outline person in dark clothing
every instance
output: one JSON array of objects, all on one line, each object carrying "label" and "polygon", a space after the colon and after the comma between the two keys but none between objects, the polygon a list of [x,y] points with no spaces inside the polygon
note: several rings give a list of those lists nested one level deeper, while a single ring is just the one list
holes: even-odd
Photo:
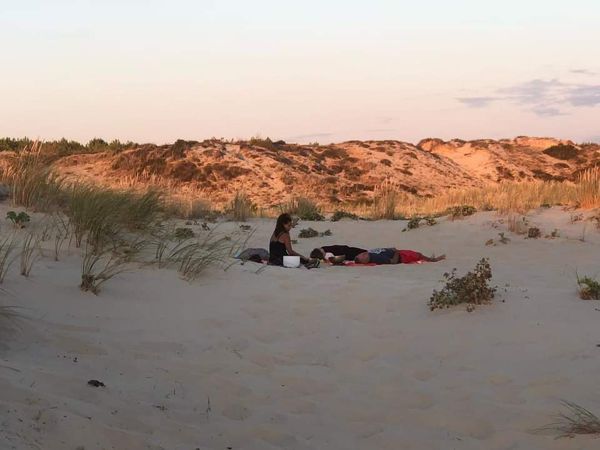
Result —
[{"label": "person in dark clothing", "polygon": [[[325,246],[313,249],[310,255],[311,258],[315,258],[332,262],[354,261],[359,254],[368,251],[357,247],[353,247],[346,245],[331,245],[329,246]],[[331,255],[338,258],[332,258]]]},{"label": "person in dark clothing", "polygon": [[395,248],[377,248],[371,250],[365,251],[356,256],[355,262],[362,264],[366,264],[370,263],[377,264],[412,264],[426,262],[436,262],[446,259],[445,254],[438,257],[428,257],[418,252],[410,250],[399,250]]},{"label": "person in dark clothing", "polygon": [[279,215],[277,220],[275,229],[270,239],[269,248],[269,264],[274,265],[283,266],[283,256],[299,256],[302,264],[308,267],[314,267],[318,266],[318,262],[305,257],[293,250],[289,233],[293,225],[292,219],[290,215],[286,213]]}]

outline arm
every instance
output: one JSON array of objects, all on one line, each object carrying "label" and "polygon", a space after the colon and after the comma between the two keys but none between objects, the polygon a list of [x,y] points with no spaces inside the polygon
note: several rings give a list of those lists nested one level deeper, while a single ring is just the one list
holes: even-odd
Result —
[{"label": "arm", "polygon": [[289,233],[283,233],[280,238],[280,242],[281,242],[285,245],[288,255],[293,256],[298,256],[302,259],[300,260],[308,261],[308,258],[307,258],[300,254],[294,251],[292,247],[290,238]]}]

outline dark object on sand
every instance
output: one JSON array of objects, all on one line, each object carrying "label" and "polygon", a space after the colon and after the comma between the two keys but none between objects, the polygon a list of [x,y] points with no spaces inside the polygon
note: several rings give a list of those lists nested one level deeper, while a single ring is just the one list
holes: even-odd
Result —
[{"label": "dark object on sand", "polygon": [[530,227],[528,230],[528,238],[532,238],[536,239],[540,237],[541,237],[541,232],[539,228],[535,227]]},{"label": "dark object on sand", "polygon": [[93,379],[87,382],[88,385],[95,387],[105,387],[105,385],[103,382]]}]

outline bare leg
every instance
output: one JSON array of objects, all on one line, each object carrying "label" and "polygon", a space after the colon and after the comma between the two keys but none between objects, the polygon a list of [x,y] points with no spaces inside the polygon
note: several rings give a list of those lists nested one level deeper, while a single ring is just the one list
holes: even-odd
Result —
[{"label": "bare leg", "polygon": [[423,260],[427,262],[436,262],[441,261],[446,259],[446,255],[444,254],[437,257],[431,257],[423,256]]}]

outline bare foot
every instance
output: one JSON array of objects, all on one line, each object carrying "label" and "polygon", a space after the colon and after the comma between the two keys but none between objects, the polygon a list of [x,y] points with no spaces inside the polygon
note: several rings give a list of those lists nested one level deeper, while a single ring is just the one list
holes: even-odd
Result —
[{"label": "bare foot", "polygon": [[446,259],[446,255],[444,254],[437,257],[430,258],[431,263],[432,262],[436,262],[441,261]]}]

